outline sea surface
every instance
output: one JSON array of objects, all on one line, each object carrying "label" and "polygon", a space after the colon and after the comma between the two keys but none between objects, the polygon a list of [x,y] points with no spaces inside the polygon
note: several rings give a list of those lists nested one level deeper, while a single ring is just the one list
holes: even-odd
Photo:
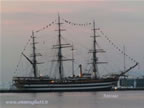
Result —
[{"label": "sea surface", "polygon": [[109,92],[63,92],[45,93],[0,93],[0,108],[144,108],[144,91],[111,91]]}]

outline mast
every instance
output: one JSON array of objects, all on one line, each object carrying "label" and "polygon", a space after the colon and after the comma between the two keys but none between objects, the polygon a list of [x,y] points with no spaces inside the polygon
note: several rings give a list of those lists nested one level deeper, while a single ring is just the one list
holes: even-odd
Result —
[{"label": "mast", "polygon": [[63,23],[61,23],[60,16],[58,13],[58,24],[57,22],[58,26],[58,30],[55,31],[58,31],[58,44],[57,45],[53,45],[53,49],[58,49],[58,55],[56,56],[58,56],[57,60],[51,60],[53,61],[57,61],[59,66],[58,67],[60,81],[62,81],[64,77],[64,72],[63,61],[73,61],[73,59],[68,59],[64,58],[62,51],[63,48],[72,47],[72,45],[71,45],[67,43],[68,44],[63,44],[61,38],[62,38],[61,33],[63,31],[65,31],[65,29],[62,29],[61,26]]},{"label": "mast", "polygon": [[98,79],[99,75],[98,77],[98,64],[104,64],[108,62],[99,62],[98,60],[97,53],[104,53],[106,52],[102,49],[98,49],[97,46],[97,37],[101,37],[97,35],[96,32],[98,30],[100,30],[100,28],[96,28],[95,25],[95,21],[93,21],[93,30],[92,28],[93,32],[93,37],[92,35],[93,39],[93,49],[89,51],[91,52],[89,53],[92,53],[92,63],[91,63],[93,68],[94,78],[97,79]]},{"label": "mast", "polygon": [[74,77],[75,76],[74,71],[74,51],[73,53],[74,49],[73,44],[72,46],[72,50],[71,48],[72,52],[72,76]]},{"label": "mast", "polygon": [[93,34],[94,32],[93,40],[94,38],[93,43],[93,67],[94,77],[96,80],[97,76],[98,69],[97,64],[97,58],[96,45],[97,42],[96,37],[97,37],[96,34],[96,30],[98,30],[100,30],[98,28],[96,29],[95,26],[95,21],[93,21]]},{"label": "mast", "polygon": [[32,30],[32,41],[33,55],[33,65],[32,63],[33,67],[34,77],[37,77],[37,65],[36,54],[36,50],[35,43],[36,45],[34,33]]},{"label": "mast", "polygon": [[35,38],[37,37],[34,36],[34,32],[32,30],[32,37],[31,35],[32,41],[32,52],[31,56],[33,59],[32,60],[28,57],[22,52],[22,54],[29,62],[32,66],[33,70],[34,77],[38,77],[37,72],[37,64],[41,64],[42,63],[37,63],[37,59],[36,58],[37,56],[41,56],[41,54],[39,53],[36,54],[36,48],[35,44],[37,44],[37,42],[35,42]]},{"label": "mast", "polygon": [[126,63],[125,52],[125,46],[123,46],[124,58],[124,72],[126,69]]},{"label": "mast", "polygon": [[61,25],[62,23],[60,21],[60,17],[58,13],[58,43],[59,47],[58,52],[58,59],[59,65],[59,69],[60,81],[63,77],[63,65],[62,58],[63,58],[62,54],[62,50],[61,37]]}]

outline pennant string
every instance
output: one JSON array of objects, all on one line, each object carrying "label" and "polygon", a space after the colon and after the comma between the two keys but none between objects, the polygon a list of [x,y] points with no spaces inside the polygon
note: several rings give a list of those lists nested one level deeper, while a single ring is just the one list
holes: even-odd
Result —
[{"label": "pennant string", "polygon": [[73,26],[88,26],[92,24],[90,23],[83,23],[85,24],[74,23],[65,19],[62,19],[64,22]]},{"label": "pennant string", "polygon": [[47,25],[38,30],[35,31],[35,33],[38,33],[46,29],[55,24],[57,20],[53,21]]},{"label": "pennant string", "polygon": [[[20,64],[22,58],[22,54],[26,49],[31,40],[31,38],[30,38],[24,47],[24,50],[23,48],[21,55],[20,53],[20,57],[17,65],[14,73],[16,73],[18,70],[18,68]],[[31,37],[31,36],[30,35],[30,37]]]},{"label": "pennant string", "polygon": [[112,39],[110,39],[105,35],[103,31],[100,31],[100,32],[106,39],[106,41],[107,39],[109,43],[115,48],[122,54],[123,54],[129,58],[129,60],[130,60],[136,63],[137,61],[133,58],[132,58],[129,56],[118,47],[110,40]]}]

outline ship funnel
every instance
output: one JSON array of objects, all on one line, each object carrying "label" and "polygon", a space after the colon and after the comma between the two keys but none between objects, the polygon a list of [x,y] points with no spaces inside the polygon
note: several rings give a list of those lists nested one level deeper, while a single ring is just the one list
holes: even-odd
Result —
[{"label": "ship funnel", "polygon": [[79,65],[80,71],[80,77],[82,77],[83,76],[82,71],[82,65],[81,64]]}]

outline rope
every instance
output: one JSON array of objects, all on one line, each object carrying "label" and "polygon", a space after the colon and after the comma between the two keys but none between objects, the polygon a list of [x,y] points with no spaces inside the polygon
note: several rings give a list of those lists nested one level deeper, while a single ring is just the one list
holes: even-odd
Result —
[{"label": "rope", "polygon": [[47,29],[51,26],[57,23],[55,22],[58,20],[55,20],[53,21],[45,26],[44,26],[41,28],[35,31],[35,33],[38,33],[45,30],[46,29]]},{"label": "rope", "polygon": [[131,57],[127,54],[122,51],[117,45],[113,43],[113,42],[110,38],[109,39],[107,35],[105,35],[103,31],[100,31],[100,32],[106,39],[112,46],[122,54],[124,54],[127,58],[135,63],[137,63],[137,61],[133,58]]},{"label": "rope", "polygon": [[[22,58],[22,54],[26,49],[31,40],[31,38],[30,38],[24,47],[24,50],[23,48],[21,55],[20,53],[20,57],[17,65],[14,73],[16,73],[18,70],[18,68],[20,64]],[[31,36],[30,35],[30,37],[31,37]]]},{"label": "rope", "polygon": [[76,23],[72,22],[63,18],[62,19],[64,22],[73,26],[87,26],[91,25],[90,21],[89,23],[82,23],[84,24]]}]

